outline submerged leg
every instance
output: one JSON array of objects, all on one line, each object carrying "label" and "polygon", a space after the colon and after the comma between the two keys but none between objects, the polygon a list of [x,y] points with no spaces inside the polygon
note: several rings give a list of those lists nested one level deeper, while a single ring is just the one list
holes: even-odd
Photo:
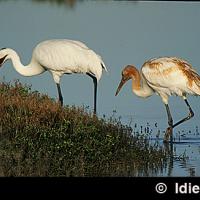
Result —
[{"label": "submerged leg", "polygon": [[62,107],[63,105],[63,98],[61,90],[60,85],[59,83],[56,83],[57,88],[58,92],[59,100],[61,104]]},{"label": "submerged leg", "polygon": [[167,104],[165,104],[166,109],[168,118],[168,124],[169,126],[166,130],[166,132],[164,138],[164,142],[168,142],[169,137],[170,137],[170,141],[172,144],[173,136],[173,120],[170,112],[169,105]]}]

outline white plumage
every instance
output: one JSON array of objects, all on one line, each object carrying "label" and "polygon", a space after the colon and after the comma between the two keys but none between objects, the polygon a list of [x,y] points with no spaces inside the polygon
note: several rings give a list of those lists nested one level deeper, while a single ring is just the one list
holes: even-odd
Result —
[{"label": "white plumage", "polygon": [[177,95],[183,97],[185,97],[187,93],[188,94],[196,95],[200,95],[200,87],[196,87],[200,82],[199,76],[196,72],[188,62],[182,59],[174,57],[164,57],[162,58],[152,59],[149,61],[145,62],[143,66],[142,67],[142,73],[146,80],[149,86],[154,89],[154,91],[160,95],[164,103],[167,104],[168,102],[168,96],[173,95]]},{"label": "white plumage", "polygon": [[60,87],[60,79],[64,73],[65,74],[80,73],[89,75],[93,79],[94,85],[94,111],[96,114],[96,101],[97,83],[100,79],[102,75],[102,71],[103,69],[107,71],[106,67],[101,57],[92,50],[88,48],[85,44],[79,41],[63,39],[56,39],[44,41],[38,44],[33,50],[31,62],[26,66],[22,64],[18,55],[13,49],[8,48],[4,48],[0,50],[0,64],[2,65],[6,60],[11,59],[13,65],[17,72],[24,76],[31,76],[41,74],[47,70],[52,73],[53,78],[58,88],[59,99],[63,104],[63,100]]},{"label": "white plumage", "polygon": [[[140,73],[133,65],[129,65],[124,68],[122,72],[122,79],[120,83],[116,92],[116,96],[120,90],[127,80],[132,79],[132,90],[137,96],[145,98],[150,96],[155,93],[159,95],[165,105],[168,117],[168,122],[169,126],[166,131],[164,141],[168,140],[169,136],[171,136],[171,142],[172,140],[172,129],[176,126],[189,119],[194,116],[194,114],[187,100],[186,96],[187,94],[196,95],[200,95],[200,77],[197,73],[188,62],[180,58],[174,57],[163,57],[159,58],[154,58],[149,60],[144,63],[142,67]],[[168,103],[168,99],[170,95],[177,95],[183,98],[185,102],[189,109],[189,115],[183,119],[174,124],[173,125],[173,120],[169,108]]]},{"label": "white plumage", "polygon": [[41,42],[41,43],[37,45],[33,52],[33,56],[40,64],[42,66],[47,69],[53,73],[55,71],[59,72],[60,74],[69,73],[82,73],[84,74],[89,73],[94,74],[98,81],[100,80],[102,73],[102,64],[104,69],[106,69],[105,65],[103,61],[100,56],[96,54],[93,50],[89,49],[86,45],[78,41],[66,40],[49,40],[47,41]]}]

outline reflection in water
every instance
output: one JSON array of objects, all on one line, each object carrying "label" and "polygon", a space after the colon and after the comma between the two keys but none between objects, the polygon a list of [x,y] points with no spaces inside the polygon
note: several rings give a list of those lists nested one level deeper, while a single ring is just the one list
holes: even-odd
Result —
[{"label": "reflection in water", "polygon": [[167,176],[171,176],[172,175],[173,167],[174,156],[173,151],[173,143],[163,143],[164,145],[165,151],[166,151],[169,158],[168,165],[168,169]]},{"label": "reflection in water", "polygon": [[65,5],[71,7],[71,8],[75,6],[76,2],[76,0],[33,0],[31,1],[38,2],[45,2],[56,3],[60,5]]},{"label": "reflection in water", "polygon": [[[181,148],[182,147],[179,147],[185,143],[179,142],[179,143],[167,144],[168,143],[164,144],[164,146],[165,150],[168,157],[167,164],[167,170],[166,174],[162,174],[162,176],[180,176],[176,174],[178,174],[182,172],[180,171],[184,170],[186,174],[185,176],[189,176],[191,177],[198,176],[198,174],[196,174],[196,166],[193,166],[193,162],[191,162],[191,152],[188,152],[188,146],[186,147],[185,148],[184,152],[180,154],[177,150]],[[193,159],[192,159],[193,161],[195,160]],[[179,146],[177,146],[178,144]]]},{"label": "reflection in water", "polygon": [[[41,3],[46,2],[55,3],[59,5],[63,5],[67,6],[71,8],[73,8],[75,5],[76,4],[77,0],[31,0],[34,2],[40,2]],[[0,0],[0,2],[3,2],[8,1],[8,0]],[[17,1],[15,0],[9,0],[11,1]],[[78,1],[82,1],[83,0],[78,0]]]},{"label": "reflection in water", "polygon": [[195,177],[195,168],[191,167],[190,169],[189,167],[189,176],[191,177]]},{"label": "reflection in water", "polygon": [[[150,141],[151,145],[155,143],[162,148],[163,148],[167,156],[167,161],[159,168],[162,170],[157,170],[157,173],[152,173],[151,176],[172,176],[170,177],[177,176],[199,176],[199,156],[196,152],[200,152],[200,146],[199,127],[197,126],[192,129],[184,130],[179,129],[175,131],[173,140],[172,144],[163,143],[163,137],[164,133],[160,127],[157,123],[148,122],[145,126],[136,123],[132,125],[133,127],[133,134],[138,135],[136,134],[143,135]],[[142,176],[145,174],[141,174]]]}]

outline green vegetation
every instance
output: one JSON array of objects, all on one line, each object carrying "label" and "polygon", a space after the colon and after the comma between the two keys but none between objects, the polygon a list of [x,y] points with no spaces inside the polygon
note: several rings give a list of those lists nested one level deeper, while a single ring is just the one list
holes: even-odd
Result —
[{"label": "green vegetation", "polygon": [[17,81],[13,84],[7,83],[0,83],[0,176],[137,176],[141,173],[147,177],[151,171],[153,173],[158,170],[162,170],[166,160],[166,155],[164,151],[158,147],[149,145],[148,141],[144,137],[134,136],[130,127],[122,125],[120,121],[111,117],[108,119],[104,118],[100,119],[82,107],[68,106],[62,107],[56,102],[47,96],[31,90],[30,86],[24,85]]}]

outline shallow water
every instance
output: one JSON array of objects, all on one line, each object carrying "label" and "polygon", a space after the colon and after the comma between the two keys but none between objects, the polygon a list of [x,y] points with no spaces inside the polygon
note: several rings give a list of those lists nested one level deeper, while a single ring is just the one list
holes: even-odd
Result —
[{"label": "shallow water", "polygon": [[[32,50],[37,43],[45,39],[58,38],[66,38],[80,40],[84,42],[102,56],[108,68],[108,73],[104,73],[99,83],[98,98],[98,115],[101,116],[105,115],[120,118],[122,122],[132,126],[135,132],[144,133],[147,126],[152,144],[156,142],[163,146],[162,140],[167,124],[167,118],[164,107],[159,97],[155,95],[147,99],[141,99],[132,94],[130,81],[127,84],[116,98],[114,94],[121,78],[121,71],[124,65],[131,64],[135,64],[139,68],[148,58],[163,56],[176,56],[181,57],[187,60],[200,72],[199,62],[200,42],[199,38],[200,32],[199,20],[200,18],[200,3],[170,2],[157,2],[101,1],[71,1],[71,3],[50,3],[50,1],[29,1],[21,0],[15,1],[10,0],[6,1],[0,1],[0,21],[1,27],[0,36],[0,47],[10,47],[15,49],[19,54],[23,63],[27,64],[31,57]],[[199,107],[199,98],[193,97],[189,97],[188,99],[195,113],[195,117],[176,128],[174,132],[175,141],[170,151],[176,158],[170,160],[165,170],[152,176],[200,176],[200,160],[199,156],[200,150],[199,123],[200,116]],[[62,79],[61,84],[65,104],[83,106],[88,106],[92,110],[93,98],[93,93],[92,82],[88,77],[81,75],[65,75]],[[18,79],[23,83],[31,84],[33,89],[49,95],[54,98],[58,98],[55,84],[52,79],[51,75],[47,72],[41,75],[33,77],[24,77],[18,74],[12,67],[9,61],[0,70],[0,81],[11,81]],[[169,102],[174,121],[177,121],[187,115],[188,110],[183,101],[177,97],[171,97]]]},{"label": "shallow water", "polygon": [[[167,176],[175,177],[179,176],[181,177],[200,176],[200,135],[198,123],[195,127],[184,125],[178,128],[175,128],[173,134],[173,145],[167,144],[166,146],[163,142],[163,137],[165,133],[165,128],[168,125],[164,125],[164,120],[154,119],[142,119],[134,120],[134,116],[126,116],[126,121],[133,129],[133,134],[137,135],[138,134],[146,136],[149,140],[151,145],[155,145],[158,146],[163,147],[168,154],[168,159],[166,164],[167,165],[153,173],[149,172],[149,176],[158,177],[169,177]],[[142,173],[138,176],[147,176]]]}]

